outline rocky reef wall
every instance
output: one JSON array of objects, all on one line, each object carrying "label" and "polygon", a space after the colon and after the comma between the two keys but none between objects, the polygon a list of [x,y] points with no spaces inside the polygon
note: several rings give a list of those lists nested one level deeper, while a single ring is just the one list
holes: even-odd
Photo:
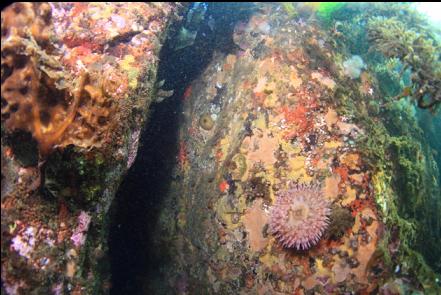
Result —
[{"label": "rocky reef wall", "polygon": [[[440,265],[441,211],[438,143],[429,136],[436,133],[434,116],[439,115],[439,45],[424,29],[424,22],[405,4],[267,3],[230,6],[194,2],[183,19],[177,14],[184,6],[171,3],[15,3],[2,11],[2,94],[1,121],[2,294],[97,294],[110,292],[152,294],[440,294]],[[164,77],[157,79],[159,53],[170,23],[178,19],[165,54],[161,54],[162,64],[174,59],[181,63],[164,66]],[[152,128],[143,131],[152,101],[158,102]],[[115,203],[113,199],[124,175],[134,162],[133,172],[119,189],[122,197]],[[176,90],[172,100],[160,102],[172,92],[157,89],[165,85]],[[144,145],[142,158],[136,158],[141,133]],[[116,278],[121,280],[111,288],[109,263]],[[113,259],[108,259],[108,243],[112,243]],[[108,240],[109,222],[113,236]],[[108,215],[112,201],[114,215]]]},{"label": "rocky reef wall", "polygon": [[[421,134],[410,102],[387,100],[372,69],[361,60],[357,76],[347,74],[344,61],[351,59],[351,54],[340,45],[338,27],[323,27],[312,17],[315,7],[293,7],[270,4],[260,6],[248,21],[236,23],[233,39],[238,49],[229,54],[217,53],[200,78],[193,82],[183,98],[183,110],[176,167],[169,195],[157,229],[157,255],[169,256],[170,266],[161,266],[171,292],[182,294],[212,293],[217,294],[341,294],[353,292],[359,294],[420,292],[437,293],[439,279],[418,251],[418,241],[424,231],[439,235],[439,187],[436,163],[431,152],[423,152],[429,144],[415,134]],[[292,236],[281,235],[283,225],[289,223],[293,227],[305,218],[302,230],[309,226],[310,237],[301,232],[303,251],[290,246],[299,235],[298,231]],[[294,211],[280,212],[287,194],[297,195],[293,187],[304,190],[301,206]],[[315,189],[319,189],[321,196],[329,206],[328,225],[318,229],[322,224],[319,218],[323,202],[314,200],[318,198]],[[400,181],[423,188],[428,194],[409,193]],[[315,188],[313,192],[304,186],[310,184]],[[427,213],[426,219],[419,216],[423,212]],[[421,220],[429,220],[430,227]]]},{"label": "rocky reef wall", "polygon": [[1,147],[2,165],[1,204],[2,294],[92,294],[107,293],[110,287],[107,254],[108,209],[123,176],[136,157],[139,137],[157,90],[155,85],[159,54],[169,23],[177,18],[177,13],[182,6],[172,3],[58,3],[15,3],[1,11],[1,59]]}]

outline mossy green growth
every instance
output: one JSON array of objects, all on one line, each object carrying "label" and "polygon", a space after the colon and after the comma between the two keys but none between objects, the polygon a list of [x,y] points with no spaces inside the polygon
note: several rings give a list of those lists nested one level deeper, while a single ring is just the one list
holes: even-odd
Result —
[{"label": "mossy green growth", "polygon": [[[381,210],[383,217],[383,221],[390,227],[397,226],[399,231],[399,237],[404,247],[408,247],[415,240],[416,232],[416,228],[415,224],[404,219],[398,214],[398,210],[395,201],[397,196],[393,189],[391,184],[392,178],[385,170],[381,169],[372,178],[377,203]],[[385,237],[390,239],[390,234]]]},{"label": "mossy green growth", "polygon": [[[436,170],[430,165],[433,160],[424,150],[415,130],[413,136],[391,136],[383,124],[373,124],[372,120],[365,118],[366,122],[371,122],[371,126],[366,124],[367,134],[359,139],[359,146],[366,160],[376,173],[373,179],[376,201],[384,217],[384,221],[388,227],[398,226],[403,259],[417,250],[422,252],[432,266],[437,267],[436,257],[441,253],[436,243],[439,234],[436,229],[440,222],[440,201],[436,197],[439,193],[439,186],[434,179]],[[404,129],[410,131],[412,123]]]},{"label": "mossy green growth", "polygon": [[[436,198],[438,183],[432,183],[435,171],[433,167],[429,165],[432,161],[430,157],[423,149],[420,141],[416,139],[418,133],[415,129],[413,136],[390,136],[382,124],[371,127],[371,138],[364,141],[365,154],[371,159],[377,173],[373,179],[377,204],[381,207],[387,227],[398,226],[400,239],[402,243],[400,252],[404,261],[416,253],[415,249],[421,250],[432,266],[437,266],[436,258],[439,254],[439,248],[436,244],[437,236],[436,226],[440,224],[439,202]],[[404,129],[410,131],[412,124],[410,124]]]},{"label": "mossy green growth", "polygon": [[381,210],[383,217],[383,221],[389,229],[398,228],[398,234],[399,244],[398,253],[394,254],[393,259],[388,249],[394,238],[389,230],[385,232],[385,235],[379,243],[378,249],[383,252],[382,259],[387,267],[391,269],[394,265],[393,261],[398,261],[402,268],[402,272],[417,278],[419,282],[423,285],[424,289],[427,294],[438,294],[441,290],[436,283],[436,274],[426,263],[422,255],[413,249],[418,235],[417,230],[419,226],[415,223],[403,218],[399,215],[397,206],[394,200],[398,197],[392,187],[392,176],[388,174],[385,170],[379,170],[373,177],[373,181],[376,199],[377,203]]},{"label": "mossy green growth", "polygon": [[294,2],[281,2],[282,7],[291,19],[298,15],[297,10],[295,7]]},{"label": "mossy green growth", "polygon": [[[400,136],[398,137],[391,137],[389,143],[389,150],[394,160],[392,164],[396,166],[394,170],[398,173],[395,178],[397,185],[400,189],[402,201],[409,203],[416,202],[415,198],[417,198],[422,185],[422,176],[424,172],[424,167],[423,156],[420,145],[411,138],[404,136]],[[408,206],[407,204],[403,206]]]},{"label": "mossy green growth", "polygon": [[[403,101],[396,102],[392,101],[382,105],[378,114],[372,115],[359,106],[364,106],[370,102],[363,101],[352,85],[341,84],[335,93],[334,99],[339,113],[355,118],[356,122],[366,131],[356,139],[358,148],[363,155],[364,160],[374,173],[372,180],[375,192],[375,199],[387,228],[382,244],[387,245],[394,239],[399,239],[397,254],[388,253],[388,247],[384,248],[384,259],[408,265],[408,271],[424,285],[427,291],[437,287],[432,279],[434,273],[428,265],[435,269],[440,265],[440,249],[436,244],[439,239],[437,229],[441,223],[440,219],[441,201],[435,196],[439,195],[439,184],[433,179],[437,179],[436,167],[433,163],[433,157],[416,122],[415,109],[409,102]],[[397,229],[397,236],[393,237],[387,232],[393,228]],[[426,261],[414,257],[423,254]],[[390,271],[397,265],[389,264]]]},{"label": "mossy green growth", "polygon": [[379,62],[373,65],[373,71],[378,81],[383,81],[379,85],[381,92],[388,97],[394,97],[400,94],[404,85],[401,85],[401,78],[397,70],[400,66],[399,60],[395,58],[391,58],[383,61],[384,62]]},{"label": "mossy green growth", "polygon": [[387,163],[384,159],[385,158],[384,149],[386,145],[388,140],[388,136],[387,132],[385,128],[382,124],[375,124],[373,118],[366,116],[360,119],[366,129],[366,133],[358,138],[357,139],[357,144],[360,150],[363,154],[366,161],[371,168],[375,170],[382,168],[384,168]]},{"label": "mossy green growth", "polygon": [[[366,25],[356,21],[357,17],[354,13],[351,19],[347,19],[347,11],[335,12],[332,21],[341,21],[334,28],[348,38],[365,37],[367,31],[370,37],[369,44],[375,51],[366,52],[366,61],[379,82],[373,81],[376,96],[364,95],[359,91],[359,84],[339,79],[335,90],[330,100],[338,114],[353,118],[353,121],[365,131],[356,138],[356,144],[371,172],[375,199],[380,213],[380,217],[386,228],[383,236],[379,241],[377,254],[385,264],[391,277],[405,275],[418,279],[427,294],[441,294],[435,280],[435,271],[441,271],[441,250],[439,246],[441,222],[440,178],[432,151],[423,132],[417,124],[416,115],[419,111],[411,100],[398,98],[412,96],[421,104],[429,103],[436,88],[424,88],[425,82],[429,85],[438,85],[440,76],[437,64],[439,60],[432,60],[433,49],[439,48],[439,44],[432,41],[426,41],[409,26],[413,22],[406,22],[406,17],[394,19],[395,25],[387,27],[383,21],[391,18],[395,12],[383,18],[377,18]],[[373,11],[371,15],[358,9],[353,11],[369,17],[389,13],[389,8],[378,12],[370,4],[365,11]],[[428,100],[419,101],[414,92],[422,86]],[[427,76],[416,74],[415,69],[428,69]],[[348,42],[341,42],[340,52],[348,51]],[[365,52],[363,48],[351,48],[350,52]],[[394,269],[399,264],[401,272],[395,276]],[[403,95],[407,87],[412,91],[410,95]],[[402,46],[406,38],[412,41]],[[406,34],[392,34],[392,30]],[[351,40],[349,45],[359,42]],[[415,50],[408,46],[411,42]],[[357,34],[349,33],[357,30]]]},{"label": "mossy green growth", "polygon": [[419,281],[423,286],[425,294],[441,294],[441,287],[436,283],[440,283],[441,275],[434,273],[432,269],[425,263],[423,256],[419,253],[410,249],[407,256],[406,255],[407,260],[403,263],[403,267],[405,271],[411,274],[415,274]]},{"label": "mossy green growth", "polygon": [[81,206],[86,205],[92,205],[98,202],[104,188],[102,184],[105,176],[105,159],[103,155],[99,153],[90,152],[84,153],[74,148],[67,148],[62,151],[56,151],[48,158],[46,166],[44,168],[45,177],[44,188],[57,198],[64,198],[73,204]]}]

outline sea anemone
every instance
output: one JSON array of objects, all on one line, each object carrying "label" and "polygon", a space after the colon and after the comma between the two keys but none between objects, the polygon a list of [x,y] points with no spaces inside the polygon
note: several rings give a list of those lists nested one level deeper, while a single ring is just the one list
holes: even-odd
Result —
[{"label": "sea anemone", "polygon": [[348,76],[352,79],[356,79],[360,77],[362,70],[366,68],[366,66],[361,57],[357,55],[354,55],[343,63],[344,70],[344,74]]},{"label": "sea anemone", "polygon": [[290,188],[279,192],[275,203],[271,210],[269,226],[271,233],[275,235],[280,244],[287,248],[295,248],[298,250],[306,250],[313,246],[318,242],[329,223],[330,207],[329,203],[322,194],[320,186],[316,184],[301,184],[291,183]]}]

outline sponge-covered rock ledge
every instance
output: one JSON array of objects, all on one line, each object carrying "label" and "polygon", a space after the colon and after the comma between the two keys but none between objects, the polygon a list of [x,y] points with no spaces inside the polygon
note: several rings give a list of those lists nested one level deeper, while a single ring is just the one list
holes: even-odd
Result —
[{"label": "sponge-covered rock ledge", "polygon": [[15,3],[1,11],[1,94],[1,204],[2,294],[61,294],[68,292],[75,294],[107,293],[109,286],[106,259],[107,220],[106,214],[123,175],[132,164],[136,155],[138,140],[153,98],[159,52],[169,24],[175,19],[181,6],[171,3],[134,3],[130,5],[111,3]]}]

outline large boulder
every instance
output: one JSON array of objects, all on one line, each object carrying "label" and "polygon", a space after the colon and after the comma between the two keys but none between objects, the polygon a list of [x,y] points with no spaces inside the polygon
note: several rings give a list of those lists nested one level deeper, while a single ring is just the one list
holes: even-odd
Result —
[{"label": "large boulder", "polygon": [[[428,147],[413,115],[405,110],[412,105],[383,98],[374,74],[364,66],[359,68],[357,77],[347,75],[344,62],[351,57],[336,41],[326,26],[321,28],[317,19],[295,17],[277,4],[262,4],[246,23],[236,23],[233,39],[238,48],[231,54],[215,53],[212,61],[198,79],[185,91],[179,136],[178,163],[157,231],[157,256],[167,256],[170,266],[161,268],[170,289],[179,294],[315,294],[376,293],[380,287],[390,293],[392,289],[438,291],[435,275],[416,251],[415,237],[427,229],[426,238],[439,234],[436,228],[427,228],[422,220],[432,220],[439,225],[440,215],[440,201],[433,197],[439,194],[436,166],[432,153],[423,152]],[[394,183],[400,179],[407,179],[408,187],[420,185],[421,201],[406,200],[406,205],[396,200],[405,198],[401,186]],[[426,212],[420,223],[414,222],[405,212]],[[394,135],[390,130],[388,121],[403,123]],[[436,245],[436,238],[427,238],[426,245]]]},{"label": "large boulder", "polygon": [[147,117],[149,107],[154,98],[158,57],[169,22],[176,18],[177,10],[182,6],[171,3],[50,3],[15,3],[1,11],[1,84],[2,100],[1,147],[2,165],[1,204],[2,294],[63,294],[68,291],[74,294],[94,294],[107,292],[110,287],[106,260],[107,244],[107,212],[123,175],[132,164],[136,156],[139,136]]}]

